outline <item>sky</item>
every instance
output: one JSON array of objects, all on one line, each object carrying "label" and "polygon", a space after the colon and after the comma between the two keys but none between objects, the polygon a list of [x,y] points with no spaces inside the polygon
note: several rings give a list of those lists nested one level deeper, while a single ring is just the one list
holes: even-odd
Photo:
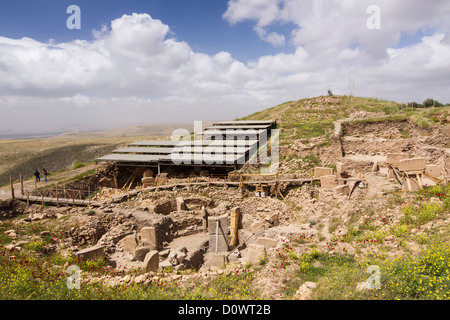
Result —
[{"label": "sky", "polygon": [[[445,0],[143,0],[0,0],[0,138],[16,134],[109,129],[129,125],[146,125],[154,123],[191,123],[195,121],[230,120],[289,101],[325,95],[329,89],[336,95],[354,95],[403,102],[422,102],[429,97],[446,104],[450,101],[450,2]],[[74,4],[78,10],[68,10]]]}]

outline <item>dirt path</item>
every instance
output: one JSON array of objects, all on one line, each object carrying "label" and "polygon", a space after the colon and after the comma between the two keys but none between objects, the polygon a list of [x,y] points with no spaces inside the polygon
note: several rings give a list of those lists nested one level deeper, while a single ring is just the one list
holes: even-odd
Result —
[{"label": "dirt path", "polygon": [[[24,180],[23,185],[25,190],[33,190],[37,187],[38,189],[48,185],[59,184],[68,181],[76,176],[87,172],[96,168],[96,164],[89,164],[81,168],[76,169],[72,169],[57,173],[51,173],[47,178],[48,182],[44,182],[44,178],[45,177],[41,176],[41,182],[35,183],[35,178]],[[0,200],[6,200],[10,199],[12,195],[10,186],[8,185],[0,188]],[[15,194],[20,194],[21,188],[20,181],[15,181],[13,185]]]}]

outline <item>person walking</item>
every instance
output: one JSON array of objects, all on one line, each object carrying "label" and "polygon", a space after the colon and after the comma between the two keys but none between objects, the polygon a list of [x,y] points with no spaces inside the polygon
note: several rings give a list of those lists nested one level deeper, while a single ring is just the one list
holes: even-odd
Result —
[{"label": "person walking", "polygon": [[44,182],[47,182],[47,171],[44,167],[43,171],[44,177]]},{"label": "person walking", "polygon": [[36,182],[40,182],[40,174],[38,170],[36,169],[35,173],[34,174],[36,178]]}]

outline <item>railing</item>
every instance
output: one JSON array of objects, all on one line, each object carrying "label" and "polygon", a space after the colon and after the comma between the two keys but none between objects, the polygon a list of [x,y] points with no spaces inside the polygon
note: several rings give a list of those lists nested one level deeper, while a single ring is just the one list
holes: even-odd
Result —
[{"label": "railing", "polygon": [[58,207],[60,204],[83,205],[87,205],[89,206],[97,200],[97,192],[92,192],[90,188],[86,190],[80,189],[68,189],[59,187],[61,188],[43,189],[41,190],[37,189],[33,190],[29,189],[23,189],[19,198],[27,201],[27,205],[31,202],[40,202],[43,206],[46,203],[50,203],[57,204]]}]

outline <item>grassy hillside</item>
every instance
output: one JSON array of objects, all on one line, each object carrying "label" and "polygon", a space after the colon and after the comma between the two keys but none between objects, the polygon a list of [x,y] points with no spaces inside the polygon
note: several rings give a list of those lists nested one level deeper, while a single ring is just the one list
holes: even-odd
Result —
[{"label": "grassy hillside", "polygon": [[450,107],[426,108],[416,108],[408,107],[408,105],[395,102],[371,98],[342,96],[322,96],[322,97],[302,99],[297,101],[290,101],[271,108],[254,113],[238,120],[264,120],[271,119],[276,120],[281,131],[281,140],[285,139],[289,140],[294,139],[310,138],[324,135],[332,130],[334,121],[349,118],[353,121],[359,118],[372,118],[369,120],[357,120],[360,121],[396,121],[409,119],[420,127],[429,127],[441,123],[447,123],[450,115]]},{"label": "grassy hillside", "polygon": [[50,173],[70,169],[78,162],[86,163],[91,161],[97,157],[108,153],[120,146],[133,142],[139,139],[160,139],[163,137],[170,136],[173,131],[179,128],[193,129],[193,124],[154,124],[143,126],[131,126],[98,132],[69,132],[50,138],[22,140],[0,140],[0,186],[8,184],[10,175],[16,181],[21,173],[26,178],[32,177],[35,170],[37,169],[41,171],[45,167]]},{"label": "grassy hillside", "polygon": [[110,152],[117,147],[126,143],[134,141],[135,139],[115,137],[106,138],[84,137],[79,138],[71,137],[58,137],[58,138],[23,140],[10,140],[0,141],[0,186],[9,183],[9,177],[12,176],[16,181],[21,173],[26,178],[32,177],[35,170],[37,169],[41,171],[44,167],[51,173],[72,168],[78,162],[87,162],[91,161],[97,157]]}]

